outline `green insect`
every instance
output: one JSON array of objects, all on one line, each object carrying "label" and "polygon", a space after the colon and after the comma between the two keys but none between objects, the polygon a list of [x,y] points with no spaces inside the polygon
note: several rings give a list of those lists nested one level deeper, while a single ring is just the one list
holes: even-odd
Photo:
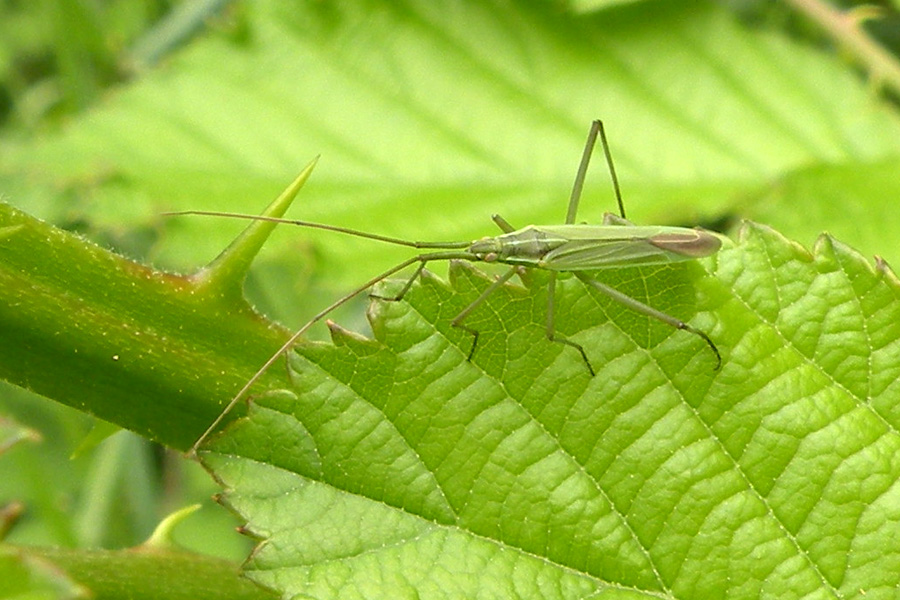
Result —
[{"label": "green insect", "polygon": [[[271,365],[289,350],[308,329],[335,309],[379,282],[416,263],[417,268],[396,296],[381,299],[391,301],[400,301],[429,262],[441,260],[460,260],[511,265],[510,269],[500,276],[451,321],[451,325],[471,333],[473,340],[466,359],[471,360],[478,345],[478,332],[463,324],[464,320],[489,296],[523,268],[543,269],[550,273],[546,327],[546,335],[549,340],[569,346],[578,352],[592,377],[595,371],[585,350],[581,345],[557,333],[554,324],[556,274],[570,271],[580,280],[630,309],[697,336],[707,344],[715,356],[717,370],[721,364],[721,356],[716,346],[706,333],[632,298],[589,276],[588,272],[604,269],[666,264],[701,258],[716,253],[722,244],[717,236],[704,230],[661,226],[636,226],[626,219],[619,186],[602,122],[596,119],[591,126],[570,199],[565,224],[553,226],[529,226],[517,230],[499,215],[491,217],[504,234],[465,242],[415,242],[336,226],[270,217],[208,211],[187,211],[169,214],[218,216],[277,222],[337,232],[368,239],[430,251],[418,254],[374,277],[320,311],[298,330],[247,382],[192,447],[193,453]],[[574,224],[588,165],[598,136],[606,156],[620,215],[606,214],[603,225]]]}]

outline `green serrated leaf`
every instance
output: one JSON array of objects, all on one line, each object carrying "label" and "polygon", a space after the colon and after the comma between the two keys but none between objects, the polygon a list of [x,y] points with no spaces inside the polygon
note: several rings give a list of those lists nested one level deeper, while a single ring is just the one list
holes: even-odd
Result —
[{"label": "green serrated leaf", "polygon": [[307,344],[292,358],[290,392],[263,398],[203,458],[228,490],[226,502],[249,520],[248,531],[265,539],[247,566],[252,579],[283,592],[320,598],[396,597],[397,592],[425,598],[582,598],[593,594],[671,598],[840,597],[889,593],[900,581],[892,540],[900,533],[897,504],[900,349],[900,282],[882,262],[873,267],[850,249],[824,236],[811,254],[763,226],[746,224],[738,245],[728,245],[700,268],[613,272],[611,282],[633,291],[642,287],[649,303],[678,314],[695,307],[691,323],[709,333],[724,354],[720,372],[702,341],[684,332],[649,327],[572,279],[561,282],[561,328],[587,350],[599,372],[590,378],[575,351],[543,338],[545,291],[540,276],[527,288],[507,285],[474,313],[470,325],[483,332],[473,361],[466,361],[470,338],[448,325],[454,314],[490,282],[468,266],[453,267],[450,287],[431,276],[412,287],[407,303],[373,302],[373,341],[333,328],[334,344]]}]

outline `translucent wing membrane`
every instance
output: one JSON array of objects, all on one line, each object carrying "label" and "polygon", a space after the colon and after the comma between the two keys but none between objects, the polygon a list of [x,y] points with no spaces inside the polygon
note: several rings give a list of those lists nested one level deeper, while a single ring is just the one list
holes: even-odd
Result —
[{"label": "translucent wing membrane", "polygon": [[532,226],[498,237],[500,250],[498,261],[556,271],[580,271],[633,266],[666,264],[699,258],[713,254],[721,247],[721,241],[714,234],[694,229],[658,226],[586,225],[562,225],[545,227]]}]

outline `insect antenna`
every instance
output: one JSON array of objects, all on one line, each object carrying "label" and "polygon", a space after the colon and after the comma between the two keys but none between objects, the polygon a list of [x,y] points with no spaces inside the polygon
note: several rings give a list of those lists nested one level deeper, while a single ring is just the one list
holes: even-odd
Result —
[{"label": "insect antenna", "polygon": [[344,227],[319,223],[261,215],[255,215],[218,211],[186,210],[188,211],[163,212],[163,216],[205,216],[222,217],[258,221],[264,221],[292,225],[341,233],[353,236],[407,247],[425,249],[429,248],[440,249],[459,249],[466,248],[472,243],[467,241],[447,242],[430,242],[414,241],[371,233]]}]

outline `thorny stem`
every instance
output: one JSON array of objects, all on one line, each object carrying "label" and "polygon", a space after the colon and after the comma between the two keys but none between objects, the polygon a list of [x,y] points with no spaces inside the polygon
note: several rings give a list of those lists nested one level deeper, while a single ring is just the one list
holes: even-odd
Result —
[{"label": "thorny stem", "polygon": [[853,11],[843,12],[836,10],[821,0],[787,0],[794,8],[818,24],[834,39],[853,55],[868,73],[875,86],[887,88],[900,96],[900,65],[894,56],[873,40],[860,26],[865,18]]}]

